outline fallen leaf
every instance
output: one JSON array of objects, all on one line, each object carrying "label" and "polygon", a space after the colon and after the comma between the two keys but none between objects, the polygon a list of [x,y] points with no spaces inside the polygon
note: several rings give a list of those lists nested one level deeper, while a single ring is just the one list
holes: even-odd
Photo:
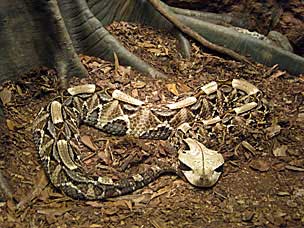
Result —
[{"label": "fallen leaf", "polygon": [[104,207],[104,203],[102,203],[98,201],[86,201],[85,203],[90,206],[94,207],[95,208],[103,208]]},{"label": "fallen leaf", "polygon": [[288,146],[286,145],[282,145],[277,147],[273,150],[273,155],[276,157],[281,156],[285,156],[287,155],[286,150],[287,152]]},{"label": "fallen leaf", "polygon": [[142,81],[135,81],[137,82],[132,81],[131,84],[132,87],[138,89],[144,88],[146,85],[146,83]]},{"label": "fallen leaf", "polygon": [[136,44],[140,47],[149,48],[155,48],[156,46],[155,45],[150,43],[150,41],[147,41],[143,42],[139,42]]},{"label": "fallen leaf", "polygon": [[279,70],[277,71],[273,74],[272,74],[270,78],[273,79],[273,80],[278,78],[286,74],[286,71],[281,71]]},{"label": "fallen leaf", "polygon": [[157,56],[161,55],[162,54],[161,50],[160,50],[156,48],[150,48],[146,50],[152,53]]},{"label": "fallen leaf", "polygon": [[180,95],[179,94],[179,92],[178,91],[175,83],[169,83],[171,84],[167,84],[166,86],[169,92],[170,92],[176,96]]},{"label": "fallen leaf", "polygon": [[282,191],[276,193],[278,194],[276,195],[281,196],[290,196],[290,193],[288,192],[280,192]]},{"label": "fallen leaf", "polygon": [[155,218],[153,218],[149,221],[152,223],[153,227],[158,228],[167,228],[166,224],[165,223],[162,219],[154,217]]},{"label": "fallen leaf", "polygon": [[247,211],[243,213],[242,217],[242,221],[247,222],[253,221],[252,220],[254,217],[255,213],[251,211]]},{"label": "fallen leaf", "polygon": [[92,224],[88,227],[93,228],[100,228],[104,227],[104,225],[96,224]]},{"label": "fallen leaf", "polygon": [[91,140],[91,137],[86,135],[81,137],[81,142],[86,146],[93,151],[96,151],[97,149],[97,148],[93,143]]},{"label": "fallen leaf", "polygon": [[6,122],[7,126],[10,131],[14,131],[16,127],[16,123],[13,121],[9,119],[7,119]]},{"label": "fallen leaf", "polygon": [[281,126],[277,124],[272,124],[270,127],[266,128],[266,130],[268,138],[271,138],[277,135],[281,132]]},{"label": "fallen leaf", "polygon": [[4,105],[5,105],[11,102],[12,93],[11,90],[10,90],[6,88],[4,88],[0,93],[0,98],[3,104]]},{"label": "fallen leaf", "polygon": [[108,208],[104,210],[104,212],[105,214],[110,216],[115,214],[119,213],[120,209],[118,208]]},{"label": "fallen leaf", "polygon": [[191,91],[192,89],[190,87],[183,83],[178,83],[179,87],[181,91],[181,92],[186,93]]},{"label": "fallen leaf", "polygon": [[23,93],[21,87],[18,85],[16,85],[16,87],[17,91],[20,96],[23,96]]},{"label": "fallen leaf", "polygon": [[63,207],[61,208],[57,208],[41,209],[37,210],[38,213],[41,214],[45,215],[60,216],[69,211],[73,209],[70,207]]},{"label": "fallen leaf", "polygon": [[286,165],[285,168],[292,171],[304,172],[304,168],[302,168],[295,166],[290,165]]},{"label": "fallen leaf", "polygon": [[270,168],[270,163],[267,161],[260,159],[258,160],[254,160],[250,163],[250,167],[255,170],[262,172],[265,172],[269,170]]},{"label": "fallen leaf", "polygon": [[304,113],[299,113],[296,120],[298,122],[304,122]]},{"label": "fallen leaf", "polygon": [[97,68],[101,67],[101,64],[95,61],[91,62],[93,63],[88,64],[89,66],[93,68]]},{"label": "fallen leaf", "polygon": [[138,97],[139,96],[138,91],[137,89],[133,89],[131,92],[131,96],[134,97]]},{"label": "fallen leaf", "polygon": [[100,70],[105,74],[109,73],[112,69],[112,67],[107,66],[105,67],[104,67]]},{"label": "fallen leaf", "polygon": [[151,199],[152,201],[155,197],[156,198],[160,196],[169,192],[171,188],[172,187],[167,186],[163,188],[152,194]]}]

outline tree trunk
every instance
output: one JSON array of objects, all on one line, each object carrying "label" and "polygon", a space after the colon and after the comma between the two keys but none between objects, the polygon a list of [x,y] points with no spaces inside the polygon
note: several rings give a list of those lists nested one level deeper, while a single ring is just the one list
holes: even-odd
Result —
[{"label": "tree trunk", "polygon": [[41,66],[53,67],[57,69],[59,74],[66,75],[85,76],[87,73],[78,58],[62,20],[56,1],[33,1],[35,0],[20,1],[14,0],[8,1],[0,0],[0,46],[0,81],[7,79],[14,79],[19,75],[32,69]]}]

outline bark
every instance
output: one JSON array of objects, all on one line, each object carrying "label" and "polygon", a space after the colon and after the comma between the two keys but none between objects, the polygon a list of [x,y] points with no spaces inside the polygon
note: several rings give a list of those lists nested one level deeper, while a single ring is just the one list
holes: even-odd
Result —
[{"label": "bark", "polygon": [[104,28],[100,20],[98,20],[88,7],[86,1],[80,0],[63,0],[59,2],[62,15],[74,45],[78,53],[82,53],[88,55],[100,57],[114,62],[114,51],[122,64],[129,65],[142,72],[154,78],[161,78],[165,77],[163,73],[160,72],[127,50]]},{"label": "bark", "polygon": [[[208,41],[214,44],[222,46],[232,50],[244,56],[247,56],[260,63],[270,66],[278,64],[280,68],[288,71],[293,74],[297,74],[304,73],[304,58],[287,51],[285,51],[279,47],[271,45],[260,40],[255,39],[248,35],[242,34],[228,27],[220,26],[230,24],[241,27],[247,24],[246,19],[230,16],[225,14],[221,15],[218,15],[210,13],[202,13],[197,11],[173,8],[162,4],[174,13],[177,18],[184,24],[189,27]],[[88,5],[95,17],[105,25],[111,23],[115,20],[119,21],[121,20],[145,24],[159,29],[163,29],[178,34],[175,30],[174,25],[171,23],[148,3],[148,0],[136,0],[130,1],[120,0],[110,1],[88,0]],[[115,15],[110,15],[107,13],[110,9],[114,9]],[[183,41],[185,38],[180,40],[180,46],[183,46]],[[212,22],[208,24],[206,21]]]},{"label": "bark", "polygon": [[[0,46],[0,81],[8,79],[13,79],[26,72],[34,68],[41,66],[57,67],[61,66],[63,74],[82,76],[87,74],[77,58],[71,58],[71,56],[76,56],[72,45],[67,38],[68,35],[55,12],[55,8],[51,8],[51,5],[42,1],[26,0],[28,1],[20,1],[14,0],[8,1],[0,0]],[[50,4],[54,1],[49,1]],[[65,68],[64,73],[63,68]]]},{"label": "bark", "polygon": [[217,44],[222,45],[241,54],[245,56],[250,56],[254,60],[260,63],[262,63],[268,66],[272,66],[278,64],[280,69],[286,70],[293,74],[299,74],[304,73],[304,58],[297,55],[291,52],[283,50],[282,48],[274,46],[263,41],[241,33],[236,32],[233,29],[218,25],[213,24],[196,19],[188,16],[178,15],[178,18],[198,33]]},{"label": "bark", "polygon": [[154,8],[170,21],[170,22],[184,33],[188,35],[199,42],[199,43],[208,48],[217,52],[228,55],[234,59],[248,63],[251,63],[243,56],[242,56],[235,52],[222,46],[217,45],[205,39],[201,33],[201,35],[194,31],[189,27],[179,20],[177,16],[158,0],[149,0],[149,1]]}]

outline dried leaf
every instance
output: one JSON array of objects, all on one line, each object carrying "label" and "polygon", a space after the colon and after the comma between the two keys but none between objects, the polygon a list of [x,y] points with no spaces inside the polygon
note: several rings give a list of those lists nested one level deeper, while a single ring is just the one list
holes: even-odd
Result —
[{"label": "dried leaf", "polygon": [[281,156],[285,156],[287,155],[286,150],[287,152],[288,146],[286,145],[282,145],[277,147],[273,150],[273,155],[276,157]]},{"label": "dried leaf", "polygon": [[120,210],[119,208],[111,207],[113,208],[108,208],[104,210],[104,212],[105,214],[110,216],[116,214],[118,214]]},{"label": "dried leaf", "polygon": [[270,78],[272,79],[276,79],[286,74],[286,71],[281,71],[279,70],[277,71],[273,74],[272,74]]},{"label": "dried leaf", "polygon": [[266,129],[267,134],[268,138],[271,138],[279,134],[280,134],[281,130],[281,126],[277,124],[272,124],[271,126]]},{"label": "dried leaf", "polygon": [[178,91],[175,83],[169,83],[171,84],[167,84],[166,86],[169,92],[170,92],[176,96],[180,95],[179,94],[179,92]]},{"label": "dried leaf", "polygon": [[242,143],[241,143],[243,147],[249,151],[254,155],[256,154],[256,150],[251,144],[246,141],[242,141]]},{"label": "dried leaf", "polygon": [[104,203],[102,203],[98,201],[87,201],[85,202],[88,206],[89,205],[95,208],[103,208],[104,207]]},{"label": "dried leaf", "polygon": [[82,135],[81,139],[80,139],[83,144],[93,151],[96,151],[97,149],[97,148],[91,140],[91,137],[87,135],[83,136]]},{"label": "dried leaf", "polygon": [[0,98],[3,104],[4,105],[5,105],[11,102],[12,93],[11,90],[10,90],[6,88],[4,88],[0,93]]},{"label": "dried leaf", "polygon": [[131,92],[131,96],[134,97],[138,97],[139,96],[138,91],[137,89],[133,89]]},{"label": "dried leaf", "polygon": [[132,87],[135,88],[140,89],[145,87],[146,85],[146,83],[142,81],[135,81],[137,82],[132,81],[131,84]]},{"label": "dried leaf", "polygon": [[186,93],[191,91],[192,89],[190,87],[183,83],[178,83],[180,89],[182,93]]},{"label": "dried leaf", "polygon": [[91,62],[93,63],[87,64],[91,67],[94,68],[98,68],[102,65],[101,64],[95,61]]},{"label": "dried leaf", "polygon": [[250,163],[250,167],[255,170],[262,172],[265,172],[269,170],[270,169],[270,165],[269,162],[261,159],[259,160],[255,160]]},{"label": "dried leaf", "polygon": [[22,90],[19,85],[16,85],[16,87],[17,91],[20,96],[23,96],[23,94]]},{"label": "dried leaf", "polygon": [[6,122],[7,126],[9,130],[14,131],[16,127],[16,123],[13,121],[9,119],[7,119]]},{"label": "dried leaf", "polygon": [[58,207],[54,208],[44,209],[42,209],[37,210],[37,211],[40,214],[47,215],[56,216],[60,216],[73,209],[69,207],[56,208]]},{"label": "dried leaf", "polygon": [[163,188],[152,194],[151,199],[151,200],[160,196],[169,192],[171,188],[172,187],[167,186]]},{"label": "dried leaf", "polygon": [[152,53],[157,56],[160,56],[162,53],[162,51],[156,48],[150,48],[146,50]]},{"label": "dried leaf", "polygon": [[147,41],[143,42],[139,42],[136,44],[140,47],[149,48],[155,48],[156,46],[155,45],[150,43],[150,41]]},{"label": "dried leaf", "polygon": [[149,221],[152,223],[153,227],[158,228],[167,228],[167,227],[164,221],[159,218],[154,218]]},{"label": "dried leaf", "polygon": [[296,120],[298,122],[304,122],[304,113],[299,113]]},{"label": "dried leaf", "polygon": [[104,227],[104,225],[96,224],[92,224],[88,227],[93,228],[100,228]]},{"label": "dried leaf", "polygon": [[304,172],[304,168],[302,168],[295,166],[290,165],[286,165],[285,168],[292,171]]},{"label": "dried leaf", "polygon": [[113,68],[108,66],[106,67],[101,68],[101,71],[105,74],[109,73],[112,69]]},{"label": "dried leaf", "polygon": [[288,192],[277,192],[277,195],[280,196],[290,196],[290,193]]}]

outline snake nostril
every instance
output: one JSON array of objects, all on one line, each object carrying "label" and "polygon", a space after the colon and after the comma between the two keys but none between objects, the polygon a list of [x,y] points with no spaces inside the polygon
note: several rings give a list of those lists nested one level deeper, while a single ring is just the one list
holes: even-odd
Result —
[{"label": "snake nostril", "polygon": [[224,170],[224,165],[221,165],[214,170],[214,171],[220,173],[222,173]]},{"label": "snake nostril", "polygon": [[180,161],[179,168],[183,171],[191,171],[192,169],[187,165]]}]

